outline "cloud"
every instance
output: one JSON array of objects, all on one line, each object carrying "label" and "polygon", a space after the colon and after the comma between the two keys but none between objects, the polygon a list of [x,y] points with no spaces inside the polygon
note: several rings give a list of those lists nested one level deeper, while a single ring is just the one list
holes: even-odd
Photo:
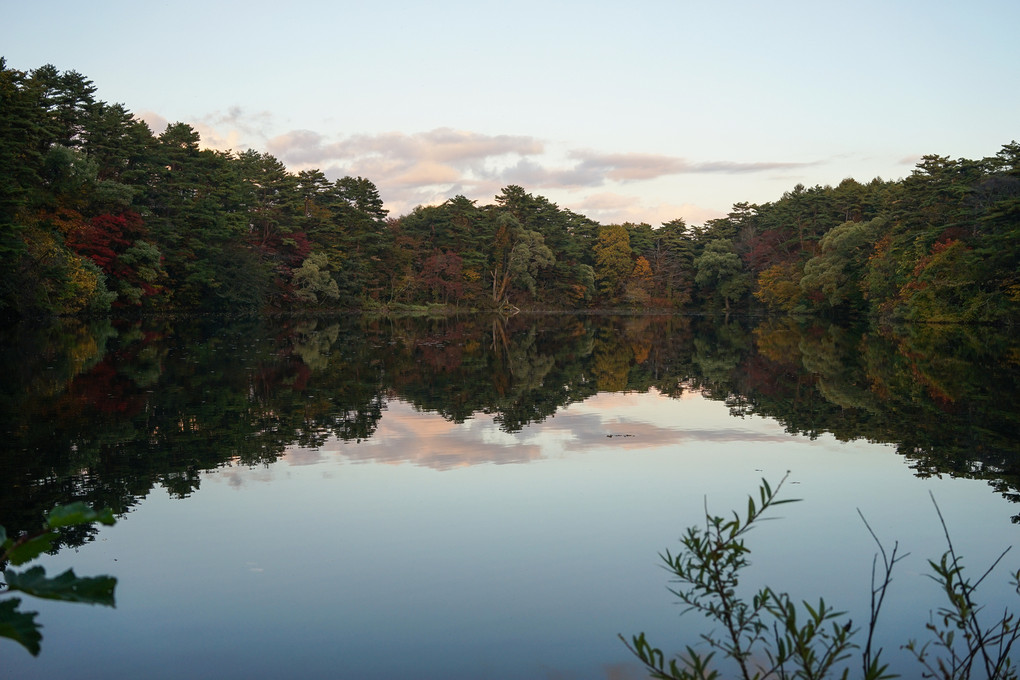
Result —
[{"label": "cloud", "polygon": [[266,142],[266,150],[286,163],[317,163],[321,166],[337,162],[356,164],[365,159],[377,158],[386,159],[399,165],[410,166],[420,163],[445,164],[462,169],[480,167],[487,161],[507,156],[517,157],[541,154],[544,150],[543,144],[532,136],[490,135],[447,128],[439,128],[431,131],[409,134],[398,132],[352,135],[331,142],[318,133],[306,130],[291,131],[271,138]]},{"label": "cloud", "polygon": [[609,192],[602,192],[587,195],[578,200],[565,203],[565,207],[603,224],[639,223],[643,222],[656,226],[681,217],[689,224],[702,224],[709,220],[726,216],[726,212],[689,203],[676,204],[670,203],[649,203],[637,197]]},{"label": "cloud", "polygon": [[155,112],[146,110],[135,113],[135,117],[146,123],[155,135],[160,135],[167,127],[169,123],[167,119]]},{"label": "cloud", "polygon": [[469,162],[511,154],[526,156],[540,154],[545,150],[540,140],[526,136],[500,135],[493,136],[447,128],[441,128],[427,132],[410,135],[399,133],[391,133],[375,136],[358,136],[352,139],[373,151],[385,150],[409,157],[448,162]]},{"label": "cloud", "polygon": [[223,112],[217,111],[199,119],[199,122],[212,127],[226,127],[251,137],[258,137],[265,138],[267,129],[271,128],[274,122],[273,114],[267,111],[249,112],[239,106],[233,106]]},{"label": "cloud", "polygon": [[653,154],[627,153],[602,154],[585,151],[572,152],[571,157],[579,161],[578,166],[588,172],[614,181],[625,182],[648,180],[666,176],[681,174],[706,174],[713,173],[740,174],[795,169],[812,165],[816,163],[770,162],[755,162],[751,163],[727,161],[692,162],[680,157]]},{"label": "cloud", "polygon": [[566,163],[555,166],[542,156],[537,159],[529,157],[522,158],[514,165],[504,168],[497,175],[504,184],[518,184],[529,188],[566,189],[599,188],[612,183],[626,184],[652,180],[664,177],[683,174],[739,174],[793,169],[808,166],[816,163],[766,162],[747,163],[726,161],[694,162],[678,157],[653,154],[629,153],[615,153],[605,154],[577,150],[568,152]]},{"label": "cloud", "polygon": [[617,181],[629,181],[646,180],[690,171],[691,164],[682,158],[650,154],[627,153],[607,154],[598,154],[590,152],[575,151],[570,156],[579,161],[579,167],[595,175]]},{"label": "cloud", "polygon": [[624,183],[650,180],[672,175],[698,173],[723,173],[738,174],[802,168],[813,163],[711,161],[698,163],[674,156],[634,153],[598,153],[590,151],[569,151],[565,163],[551,161],[542,142],[530,136],[490,135],[448,128],[440,128],[431,131],[409,134],[398,132],[353,135],[333,141],[318,133],[307,130],[295,130],[267,139],[266,150],[288,165],[347,168],[370,175],[367,171],[387,173],[373,181],[407,184],[496,182],[501,186],[517,184],[531,188],[562,188],[569,189],[601,187],[610,182]]},{"label": "cloud", "polygon": [[237,105],[224,111],[217,111],[197,119],[191,124],[200,135],[200,147],[223,151],[244,151],[250,149],[261,150],[265,145],[267,130],[271,129],[274,122],[272,114],[268,112],[250,112]]},{"label": "cloud", "polygon": [[321,134],[308,130],[294,130],[274,137],[268,140],[265,145],[265,150],[286,163],[301,165],[321,163],[329,154]]},{"label": "cloud", "polygon": [[477,197],[495,194],[508,183],[501,178],[506,167],[513,167],[527,157],[542,154],[545,149],[542,142],[533,137],[509,135],[490,135],[448,128],[410,134],[399,132],[352,135],[332,140],[311,130],[295,130],[274,136],[265,142],[265,150],[279,159],[293,171],[318,168],[331,179],[352,175],[367,177],[378,186],[389,210],[396,215],[407,212],[417,205],[438,203],[460,193]]},{"label": "cloud", "polygon": [[251,144],[246,144],[241,132],[235,129],[229,129],[222,132],[217,128],[201,123],[196,123],[191,126],[200,134],[200,148],[211,149],[219,151],[244,150],[251,148]]},{"label": "cloud", "polygon": [[462,175],[454,166],[429,161],[416,164],[394,177],[393,181],[399,184],[414,186],[423,185],[427,186],[438,184],[453,184],[461,181]]},{"label": "cloud", "polygon": [[497,176],[504,184],[516,184],[531,188],[555,188],[572,189],[598,187],[605,183],[605,175],[596,168],[587,167],[582,164],[564,167],[550,167],[530,159],[521,159],[518,163],[503,170]]}]

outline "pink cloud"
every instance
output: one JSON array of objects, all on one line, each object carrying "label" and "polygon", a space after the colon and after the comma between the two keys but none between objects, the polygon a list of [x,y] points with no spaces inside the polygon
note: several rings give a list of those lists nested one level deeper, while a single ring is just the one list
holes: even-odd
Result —
[{"label": "pink cloud", "polygon": [[169,121],[158,113],[148,110],[144,110],[135,114],[136,118],[145,122],[153,133],[158,136],[167,128]]},{"label": "pink cloud", "polygon": [[637,197],[609,192],[603,192],[586,196],[582,199],[567,203],[565,207],[604,224],[636,223],[645,222],[655,227],[674,219],[682,218],[689,224],[701,224],[708,220],[725,216],[725,212],[689,203],[677,204],[666,203],[648,204]]}]

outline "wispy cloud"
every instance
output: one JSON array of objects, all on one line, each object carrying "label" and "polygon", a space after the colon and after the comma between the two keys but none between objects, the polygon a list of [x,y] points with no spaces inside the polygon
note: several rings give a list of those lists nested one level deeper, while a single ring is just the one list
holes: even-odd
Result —
[{"label": "wispy cloud", "polygon": [[604,154],[585,151],[571,153],[572,157],[578,160],[578,167],[592,175],[615,181],[626,182],[648,180],[666,176],[682,174],[706,174],[710,173],[739,174],[795,169],[809,166],[815,163],[769,162],[751,162],[716,161],[694,162],[680,157],[652,154],[630,153],[618,153]]},{"label": "wispy cloud", "polygon": [[[361,134],[330,141],[321,134],[306,130],[292,131],[269,139],[266,143],[266,150],[287,164],[352,167],[383,167],[388,170],[400,169],[403,177],[423,177],[414,182],[431,181],[436,169],[441,167],[455,170],[460,177],[469,172],[484,174],[486,165],[499,159],[533,156],[544,152],[543,144],[535,138],[524,136],[500,135],[495,136],[446,128],[411,134],[392,132],[371,135]],[[424,174],[412,171],[418,166],[432,167],[433,172]],[[437,174],[446,181],[446,170]]]},{"label": "wispy cloud", "polygon": [[219,129],[225,128],[247,138],[265,138],[274,121],[274,115],[268,111],[251,112],[239,106],[233,106],[224,111],[217,111],[200,118],[198,122],[204,125]]}]

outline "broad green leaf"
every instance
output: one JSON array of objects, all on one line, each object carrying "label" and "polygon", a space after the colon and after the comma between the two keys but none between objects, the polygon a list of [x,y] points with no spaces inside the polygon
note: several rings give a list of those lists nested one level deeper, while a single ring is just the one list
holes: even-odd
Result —
[{"label": "broad green leaf", "polygon": [[39,631],[40,626],[34,620],[38,612],[21,612],[16,609],[21,601],[18,597],[0,601],[0,637],[5,637],[14,640],[23,646],[34,656],[38,655],[40,650],[41,633]]},{"label": "broad green leaf", "polygon": [[111,508],[96,511],[83,502],[76,502],[70,504],[56,507],[48,514],[47,523],[50,528],[79,525],[98,521],[105,525],[111,525],[115,522]]},{"label": "broad green leaf", "polygon": [[7,557],[11,564],[17,566],[29,561],[41,554],[49,550],[53,541],[57,536],[56,532],[49,531],[19,544],[14,544],[7,552]]},{"label": "broad green leaf", "polygon": [[3,549],[4,545],[7,540],[6,531],[4,527],[0,524],[0,549]]},{"label": "broad green leaf", "polygon": [[93,577],[77,577],[71,569],[52,579],[46,577],[44,569],[39,565],[21,573],[5,571],[4,576],[10,589],[46,599],[101,605],[115,607],[114,598],[115,578],[107,576]]}]

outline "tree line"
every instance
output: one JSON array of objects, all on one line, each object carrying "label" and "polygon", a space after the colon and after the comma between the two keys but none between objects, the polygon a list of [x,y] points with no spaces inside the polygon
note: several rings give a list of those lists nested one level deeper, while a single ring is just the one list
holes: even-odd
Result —
[{"label": "tree line", "polygon": [[728,215],[693,227],[680,218],[661,224],[600,224],[511,184],[485,206],[461,196],[396,217],[389,215],[372,180],[350,176],[331,181],[319,169],[292,173],[270,153],[202,150],[197,130],[185,123],[172,123],[159,136],[122,105],[99,101],[94,84],[80,73],[45,66],[26,72],[13,69],[0,59],[0,315],[7,317],[175,311],[333,310],[435,304],[467,309],[530,308],[571,309],[631,307],[707,311],[754,310],[933,322],[1014,323],[1020,318],[1020,145],[1014,141],[981,161],[926,155],[908,177],[898,181],[846,179],[837,186],[797,186],[775,201],[762,204],[737,203]]}]

